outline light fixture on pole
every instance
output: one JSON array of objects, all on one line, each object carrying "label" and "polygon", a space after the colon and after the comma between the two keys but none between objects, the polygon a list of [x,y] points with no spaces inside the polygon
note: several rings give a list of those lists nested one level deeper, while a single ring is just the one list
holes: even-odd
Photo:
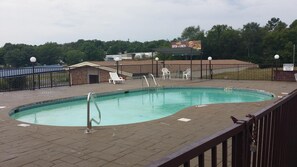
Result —
[{"label": "light fixture on pole", "polygon": [[32,74],[33,78],[32,76],[33,80],[32,78],[33,81],[32,84],[33,82],[32,86],[33,84],[32,89],[33,90],[35,90],[35,71],[34,67],[36,62],[36,57],[32,57],[31,56],[30,61],[32,64]]},{"label": "light fixture on pole", "polygon": [[276,71],[278,71],[278,60],[280,57],[277,53],[274,57],[276,66]]},{"label": "light fixture on pole", "polygon": [[158,79],[158,64],[159,58],[157,57],[155,57],[156,65],[156,76]]},{"label": "light fixture on pole", "polygon": [[209,67],[210,79],[212,79],[212,70],[211,65],[212,57],[208,57],[209,63]]},{"label": "light fixture on pole", "polygon": [[115,62],[116,60],[117,73],[119,76],[119,61],[123,60],[119,57],[115,57],[114,60]]},{"label": "light fixture on pole", "polygon": [[203,70],[202,65],[202,56],[203,52],[200,52],[200,79],[202,79],[202,68]]}]

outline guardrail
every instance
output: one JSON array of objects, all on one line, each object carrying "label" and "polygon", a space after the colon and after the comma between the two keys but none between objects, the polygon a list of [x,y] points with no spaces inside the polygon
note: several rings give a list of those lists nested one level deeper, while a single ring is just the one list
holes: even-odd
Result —
[{"label": "guardrail", "polygon": [[[229,166],[236,167],[286,167],[297,166],[297,161],[296,157],[297,153],[297,109],[297,89],[295,91],[268,107],[261,110],[253,115],[249,115],[245,120],[238,120],[233,117],[234,125],[207,138],[198,141],[149,165],[151,167],[159,166],[162,167],[176,167],[182,165],[185,167],[196,166],[202,167],[207,166],[221,166],[225,167]],[[205,158],[207,153],[210,158]]]}]

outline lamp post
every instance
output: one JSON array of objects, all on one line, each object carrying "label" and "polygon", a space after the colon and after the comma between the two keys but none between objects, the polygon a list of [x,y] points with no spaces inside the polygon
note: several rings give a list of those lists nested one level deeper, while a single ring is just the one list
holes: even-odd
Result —
[{"label": "lamp post", "polygon": [[212,57],[208,57],[209,63],[209,67],[210,79],[212,79],[212,72],[211,65]]},{"label": "lamp post", "polygon": [[155,58],[156,64],[156,76],[158,79],[158,64],[159,58],[157,57]]},{"label": "lamp post", "polygon": [[276,71],[274,74],[274,70],[272,70],[274,75],[271,76],[275,78],[272,78],[275,80],[276,79],[276,75],[279,75],[277,74],[278,68],[278,62],[279,56],[277,53],[275,56],[274,54],[275,63],[275,67]]},{"label": "lamp post", "polygon": [[114,60],[115,62],[116,60],[117,73],[119,76],[119,61],[123,60],[119,57],[115,57]]},{"label": "lamp post", "polygon": [[276,66],[276,71],[278,71],[278,60],[280,57],[277,53],[274,57]]},{"label": "lamp post", "polygon": [[201,51],[200,56],[200,79],[202,79],[202,55],[203,53]]},{"label": "lamp post", "polygon": [[31,64],[32,62],[32,67],[33,81],[33,86],[32,90],[35,90],[35,71],[34,66],[36,61],[36,57],[31,57],[30,60]]}]

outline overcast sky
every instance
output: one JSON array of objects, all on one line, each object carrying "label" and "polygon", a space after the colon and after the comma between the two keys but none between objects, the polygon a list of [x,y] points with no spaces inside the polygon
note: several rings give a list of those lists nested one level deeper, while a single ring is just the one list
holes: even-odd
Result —
[{"label": "overcast sky", "polygon": [[199,25],[205,31],[210,30],[212,26],[220,24],[226,24],[236,29],[240,28],[244,25],[251,22],[256,22],[263,26],[273,17],[277,17],[289,25],[297,18],[296,8],[297,4],[297,0],[0,0],[0,47],[9,42],[14,44],[21,43],[36,45],[52,42],[63,43],[74,42],[80,39],[96,39],[106,41],[114,40],[149,41],[162,39],[169,40],[180,36],[182,32],[186,27]]}]

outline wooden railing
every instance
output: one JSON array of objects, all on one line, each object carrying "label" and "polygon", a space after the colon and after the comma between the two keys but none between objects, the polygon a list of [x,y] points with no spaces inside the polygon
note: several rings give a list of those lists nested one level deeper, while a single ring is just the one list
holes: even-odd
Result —
[{"label": "wooden railing", "polygon": [[234,125],[207,138],[198,141],[149,165],[151,167],[159,166],[164,167],[172,167],[184,165],[184,167],[195,166],[203,167],[206,166],[210,166],[214,167],[219,166],[225,167],[229,166],[236,167],[290,167],[297,166],[297,93],[297,89],[288,95],[277,101],[273,104],[261,110],[253,115],[249,115],[243,120],[238,120],[233,117]]}]

